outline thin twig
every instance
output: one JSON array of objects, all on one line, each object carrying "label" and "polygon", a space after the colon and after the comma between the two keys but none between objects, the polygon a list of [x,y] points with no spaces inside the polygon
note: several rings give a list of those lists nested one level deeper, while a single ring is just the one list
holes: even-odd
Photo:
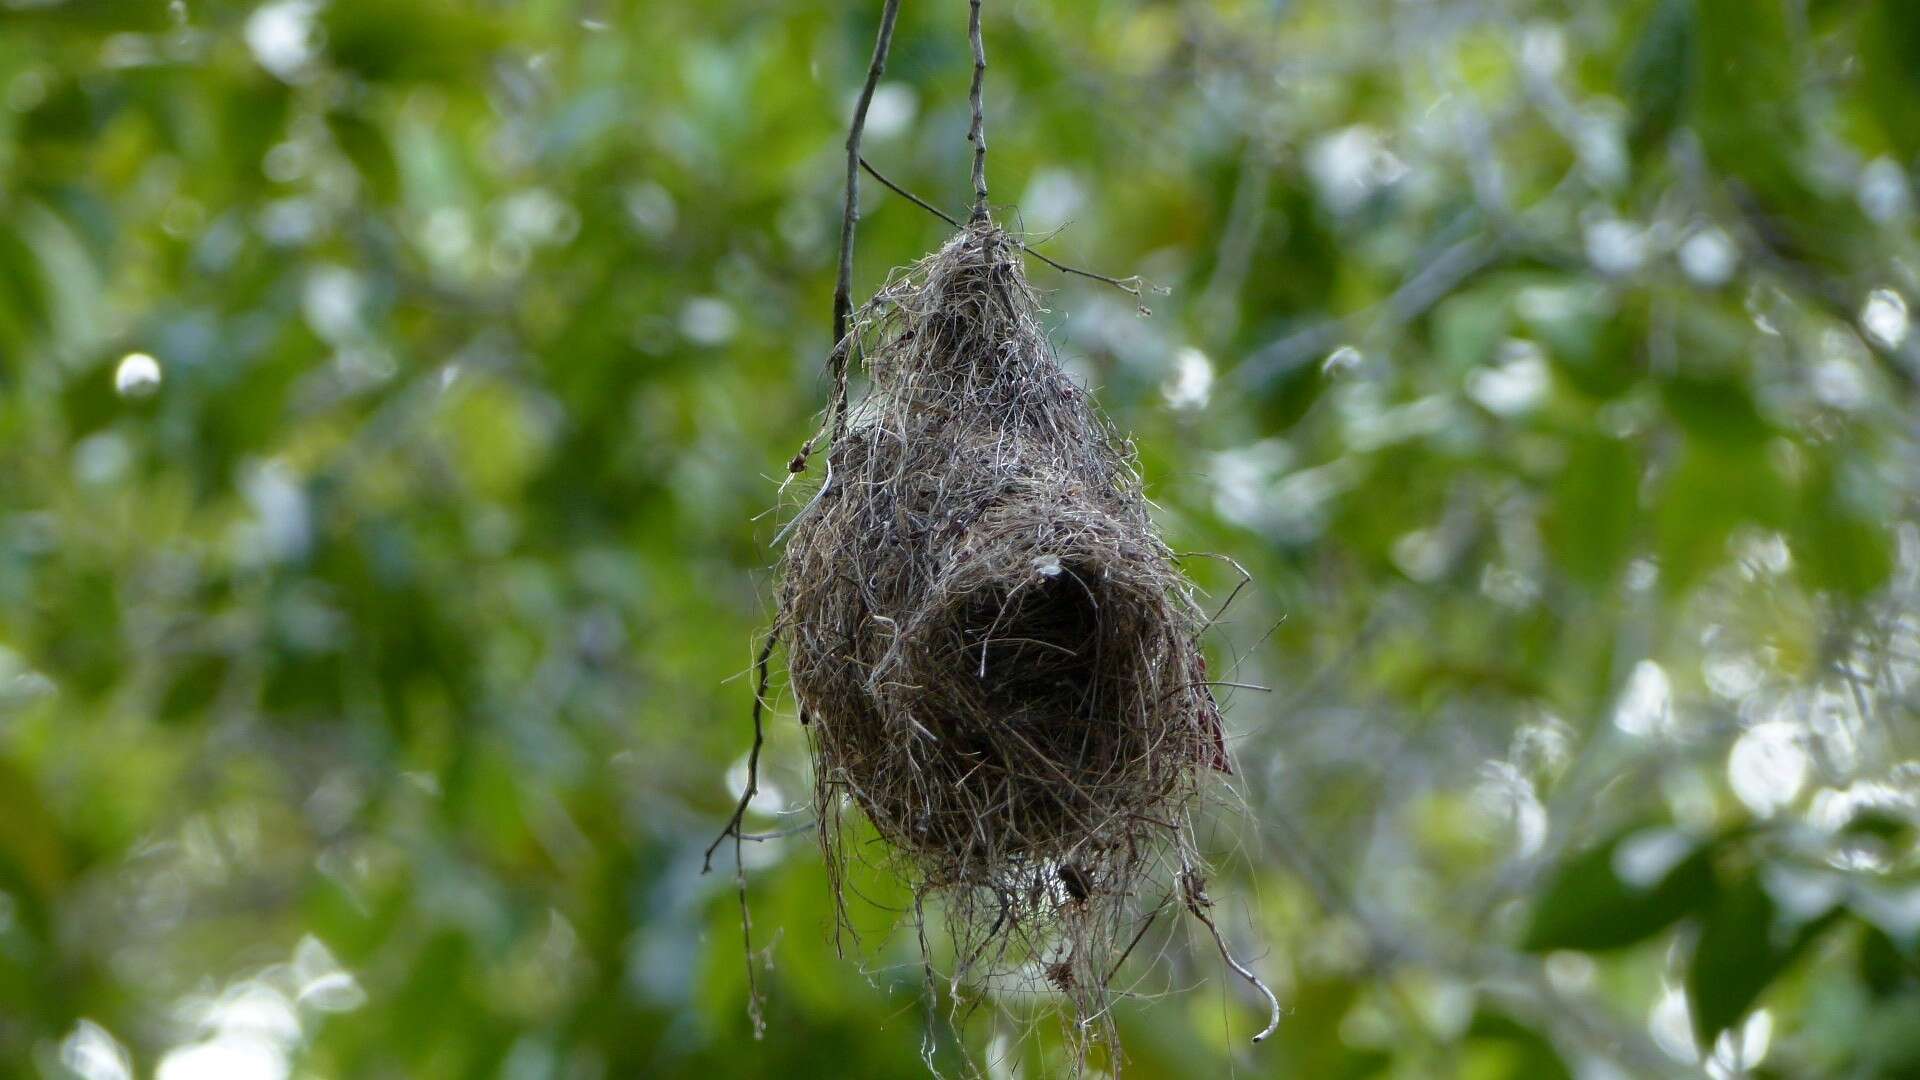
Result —
[{"label": "thin twig", "polygon": [[[1143,301],[1143,290],[1166,291],[1150,285],[1142,278],[1137,275],[1123,279],[1111,277],[1064,264],[1023,243],[1019,243],[1022,250],[1059,271],[1084,277],[1111,285],[1133,296],[1138,301]],[[1142,302],[1138,306],[1141,314],[1150,315],[1152,311]]]},{"label": "thin twig", "polygon": [[726,826],[706,850],[703,862],[702,874],[710,872],[712,858],[721,844],[729,837],[736,838],[736,852],[742,824],[752,799],[757,793],[757,766],[764,739],[762,718],[766,691],[769,683],[769,660],[777,642],[779,629],[777,625],[768,635],[756,659],[756,688],[751,711],[753,738],[748,758],[745,788]]},{"label": "thin twig", "polygon": [[1204,883],[1192,869],[1188,868],[1182,871],[1180,880],[1187,908],[1210,932],[1224,960],[1231,968],[1265,997],[1269,1005],[1270,1015],[1268,1026],[1251,1038],[1255,1044],[1262,1042],[1277,1030],[1281,1017],[1281,1009],[1276,996],[1260,978],[1231,954],[1218,927],[1207,911],[1213,904],[1206,891]]},{"label": "thin twig", "polygon": [[786,838],[815,830],[818,826],[818,821],[809,821],[805,823],[769,833],[749,834],[742,834],[736,837],[740,840],[752,842],[767,842]]},{"label": "thin twig", "polygon": [[776,625],[768,634],[756,660],[756,685],[751,712],[753,738],[748,757],[744,791],[726,826],[705,851],[702,874],[710,872],[712,859],[718,848],[730,835],[733,839],[736,868],[736,884],[741,912],[748,991],[748,1011],[756,1041],[764,1036],[765,1025],[753,962],[752,934],[743,852],[743,821],[752,800],[757,793],[758,763],[764,740],[763,711],[769,680],[769,660],[779,638],[780,625]]},{"label": "thin twig", "polygon": [[970,89],[971,125],[968,138],[973,145],[972,179],[975,199],[971,217],[975,221],[985,220],[988,216],[987,204],[988,192],[985,173],[987,146],[984,128],[983,89],[986,64],[981,24],[981,12],[982,0],[970,0],[969,23],[969,35],[974,58],[973,75]]},{"label": "thin twig", "polygon": [[[847,140],[847,169],[839,258],[833,306],[833,350],[830,363],[835,384],[833,431],[836,438],[844,427],[853,245],[858,209],[859,149],[871,100],[885,68],[901,0],[886,0],[868,72],[851,120]],[[745,789],[726,826],[704,853],[702,874],[710,872],[713,855],[728,836],[733,838],[748,987],[748,1010],[756,1040],[764,1036],[765,1022],[753,964],[752,933],[743,851],[745,815],[758,789],[758,761],[765,740],[763,719],[771,655],[777,644],[781,627],[776,621],[755,661],[756,685],[751,712],[753,738],[748,757]],[[795,459],[794,472],[805,465],[806,449]]]},{"label": "thin twig", "polygon": [[875,169],[866,159],[862,158],[860,164],[874,179],[895,193],[939,218],[957,230],[963,226],[958,220],[915,194],[902,187]]},{"label": "thin twig", "polygon": [[1111,984],[1121,968],[1150,929],[1160,913],[1166,908],[1171,899],[1170,894],[1144,919],[1138,931],[1111,967],[1105,979],[1105,984]]},{"label": "thin twig", "polygon": [[[1017,238],[1010,238],[1019,249],[1057,270],[1111,285],[1135,297],[1139,302],[1147,291],[1164,292],[1137,275],[1124,278],[1112,277],[1062,263],[1046,255]],[[860,164],[870,176],[887,188],[957,229],[963,227],[958,220],[881,173],[862,157]],[[1151,310],[1141,303],[1142,313],[1151,314]]]},{"label": "thin twig", "polygon": [[833,305],[833,349],[830,366],[835,386],[832,431],[836,440],[843,432],[846,403],[846,382],[849,350],[848,326],[852,309],[851,288],[855,228],[858,217],[858,195],[860,147],[870,103],[885,68],[901,0],[886,0],[866,79],[856,103],[846,142],[847,162],[839,259]]}]

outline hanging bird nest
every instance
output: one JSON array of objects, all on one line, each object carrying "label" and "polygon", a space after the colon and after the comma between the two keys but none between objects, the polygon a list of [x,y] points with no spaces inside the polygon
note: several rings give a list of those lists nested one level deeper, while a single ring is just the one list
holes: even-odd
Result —
[{"label": "hanging bird nest", "polygon": [[984,958],[985,975],[1024,966],[1095,1012],[1150,878],[1193,886],[1189,817],[1204,769],[1228,770],[1220,720],[1196,638],[1205,625],[1189,584],[1153,525],[1130,450],[1058,364],[1021,265],[1019,241],[982,218],[882,290],[858,315],[849,344],[872,380],[869,394],[849,411],[838,396],[824,484],[792,523],[780,570],[780,602],[792,688],[811,737],[823,844],[836,874],[844,864],[842,811],[856,806],[886,842],[887,859],[922,891],[942,890],[959,958],[954,982]]}]

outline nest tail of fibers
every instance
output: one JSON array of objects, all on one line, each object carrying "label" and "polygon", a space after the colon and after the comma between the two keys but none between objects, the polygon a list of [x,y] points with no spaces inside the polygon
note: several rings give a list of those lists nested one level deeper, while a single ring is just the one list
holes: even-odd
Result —
[{"label": "nest tail of fibers", "polygon": [[830,449],[825,485],[792,525],[780,573],[792,687],[812,742],[822,834],[832,867],[842,867],[840,812],[855,805],[885,840],[884,858],[922,890],[943,891],[959,967],[1036,971],[1088,1007],[1099,997],[1153,880],[1182,870],[1192,855],[1187,816],[1205,770],[1229,768],[1197,638],[1203,624],[1189,585],[1156,532],[1129,453],[1080,387],[1062,371],[1042,328],[1014,239],[990,222],[975,222],[883,290],[861,313],[855,332],[872,386]]}]

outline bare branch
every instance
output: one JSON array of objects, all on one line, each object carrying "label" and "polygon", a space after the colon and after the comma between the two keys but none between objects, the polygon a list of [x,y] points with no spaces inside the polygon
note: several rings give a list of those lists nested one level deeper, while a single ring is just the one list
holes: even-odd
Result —
[{"label": "bare branch", "polygon": [[810,820],[804,823],[768,833],[752,834],[742,833],[736,839],[751,842],[767,842],[787,838],[804,833],[816,830],[819,826],[817,820]]},{"label": "bare branch", "polygon": [[[1137,301],[1142,301],[1144,291],[1167,291],[1155,287],[1137,275],[1122,279],[1107,276],[1062,263],[1021,242],[1022,250],[1059,271],[1080,276],[1111,285],[1135,297]],[[1151,315],[1151,310],[1142,302],[1138,306],[1142,314]]]}]

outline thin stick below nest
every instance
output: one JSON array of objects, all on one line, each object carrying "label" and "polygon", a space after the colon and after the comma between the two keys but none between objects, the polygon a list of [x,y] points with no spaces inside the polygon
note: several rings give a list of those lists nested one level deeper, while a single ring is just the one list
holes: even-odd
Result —
[{"label": "thin stick below nest", "polygon": [[740,906],[748,991],[748,1012],[756,1041],[764,1037],[765,1027],[763,1006],[753,962],[752,931],[742,844],[744,840],[762,838],[749,836],[743,832],[744,819],[752,800],[758,794],[758,764],[764,741],[763,713],[769,681],[769,662],[779,636],[778,624],[769,632],[755,662],[756,684],[752,709],[753,740],[749,751],[743,792],[726,826],[704,852],[702,874],[710,873],[712,859],[719,846],[730,836],[734,841],[737,892]]},{"label": "thin stick below nest", "polygon": [[1225,963],[1265,998],[1270,1010],[1268,1025],[1250,1039],[1258,1045],[1278,1029],[1282,1014],[1278,1000],[1269,987],[1253,972],[1232,955],[1219,929],[1209,913],[1213,903],[1206,891],[1204,883],[1190,868],[1182,875],[1182,888],[1188,911],[1204,925],[1211,935]]}]

